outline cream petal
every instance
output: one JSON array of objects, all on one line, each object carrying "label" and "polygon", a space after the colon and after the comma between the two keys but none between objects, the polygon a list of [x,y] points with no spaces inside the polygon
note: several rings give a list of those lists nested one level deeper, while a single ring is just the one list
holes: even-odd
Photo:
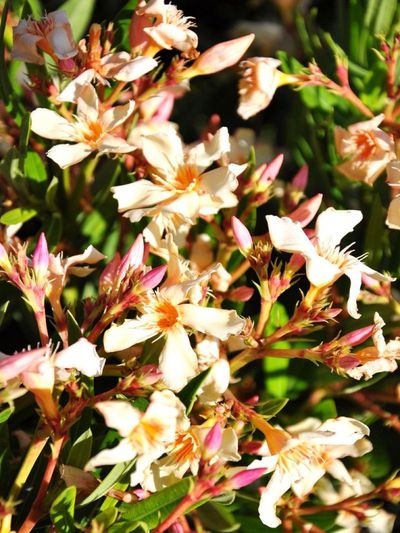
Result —
[{"label": "cream petal", "polygon": [[64,140],[72,141],[76,140],[75,130],[73,125],[64,118],[55,112],[51,110],[43,108],[38,108],[31,112],[31,130],[35,133],[47,139]]},{"label": "cream petal", "polygon": [[346,269],[345,274],[350,280],[350,287],[348,300],[347,305],[347,310],[350,316],[356,319],[360,318],[361,314],[358,311],[357,304],[357,300],[361,290],[362,279],[360,270],[352,268],[353,269]]},{"label": "cream petal", "polygon": [[92,152],[92,148],[90,146],[83,143],[78,143],[74,144],[60,144],[53,147],[47,152],[47,156],[55,162],[62,168],[66,168],[79,162],[86,158]]},{"label": "cream petal", "polygon": [[222,441],[220,450],[218,452],[218,456],[222,459],[226,461],[238,461],[242,458],[238,452],[238,438],[236,433],[233,428],[229,427],[224,429],[222,433]]},{"label": "cream petal", "polygon": [[279,469],[276,469],[271,478],[267,486],[262,492],[258,509],[261,522],[271,528],[277,528],[281,523],[281,521],[276,514],[276,505],[279,500],[291,486],[291,479],[289,474]]},{"label": "cream petal", "polygon": [[307,277],[311,284],[317,287],[322,287],[331,283],[342,273],[340,269],[335,265],[324,258],[320,256],[315,253],[311,257],[306,259],[306,273]]},{"label": "cream petal", "polygon": [[154,27],[145,28],[144,31],[146,33],[161,47],[165,49],[169,50],[173,47],[186,40],[186,31],[181,29],[174,25],[165,23],[161,23]]},{"label": "cream petal", "polygon": [[358,210],[337,210],[333,208],[328,208],[319,215],[316,222],[316,236],[317,240],[324,248],[333,249],[339,244],[343,237],[352,231],[356,225],[360,223],[363,217],[362,212]]},{"label": "cream petal", "polygon": [[282,251],[290,253],[299,253],[307,257],[314,256],[316,252],[312,244],[299,224],[286,217],[281,218],[273,215],[267,215],[266,217],[268,224],[271,241],[275,248]]},{"label": "cream petal", "polygon": [[98,119],[98,107],[99,103],[97,94],[95,89],[91,84],[87,83],[87,84],[81,86],[79,93],[77,97],[77,114],[80,119],[85,122],[96,122]]},{"label": "cream petal", "polygon": [[149,163],[149,164],[153,166],[157,174],[161,174],[164,178],[175,177],[179,165],[183,164],[183,159],[184,159],[182,142],[178,134],[170,131],[168,135],[163,133],[142,137],[142,148],[144,156]]},{"label": "cream petal", "polygon": [[292,481],[291,485],[294,492],[298,497],[303,498],[310,492],[316,483],[325,473],[325,466],[312,463],[300,462],[294,466],[294,468],[291,473]]},{"label": "cream petal", "polygon": [[225,340],[231,335],[236,335],[241,332],[245,324],[245,320],[239,317],[235,311],[198,306],[190,304],[181,304],[179,307],[182,323],[196,331],[199,331],[216,337],[221,340]]},{"label": "cream petal", "polygon": [[80,92],[82,90],[83,86],[89,83],[94,79],[95,73],[95,69],[88,69],[83,72],[68,84],[56,99],[59,103],[63,101],[76,103]]},{"label": "cream petal", "polygon": [[56,367],[63,368],[74,368],[86,376],[93,377],[100,376],[102,373],[106,359],[98,356],[95,345],[91,343],[85,338],[82,338],[67,348],[56,354],[54,363]]},{"label": "cream petal", "polygon": [[152,58],[148,57],[138,57],[133,60],[127,63],[114,74],[114,78],[119,81],[123,81],[130,82],[136,80],[151,71],[156,68],[158,64],[156,60]]},{"label": "cream petal", "polygon": [[236,165],[232,164],[225,167],[219,167],[201,175],[201,184],[203,189],[208,193],[215,196],[223,198],[226,193],[234,191],[238,186],[237,176],[241,174],[247,167],[247,165]]},{"label": "cream petal", "polygon": [[106,256],[104,255],[91,245],[89,245],[84,251],[83,253],[73,256],[69,257],[66,261],[66,269],[73,265],[79,264],[80,263],[95,264],[105,258]]},{"label": "cream petal", "polygon": [[230,380],[230,367],[228,361],[224,359],[219,359],[211,366],[211,370],[199,391],[199,397],[202,403],[216,402],[220,399],[222,395],[228,388]]},{"label": "cream petal", "polygon": [[73,57],[77,54],[77,49],[74,42],[73,43],[72,34],[64,27],[57,27],[47,34],[47,38],[56,56],[60,59],[67,59]]},{"label": "cream petal", "polygon": [[158,204],[170,198],[174,193],[166,189],[147,180],[142,179],[132,183],[111,188],[114,197],[118,203],[118,209],[120,212],[130,209],[142,208]]},{"label": "cream petal", "polygon": [[369,435],[370,431],[368,427],[358,420],[343,416],[335,419],[329,419],[325,421],[315,433],[305,434],[301,435],[303,439],[310,439],[313,443],[318,444],[334,446],[343,445],[351,445],[353,444],[362,438]]},{"label": "cream petal", "polygon": [[133,448],[128,439],[123,439],[118,445],[113,448],[100,451],[99,453],[89,460],[85,467],[85,471],[92,470],[99,466],[112,465],[131,460],[135,458],[137,454],[136,450]]},{"label": "cream petal", "polygon": [[135,150],[137,148],[132,145],[128,143],[123,139],[119,137],[109,134],[104,135],[98,148],[99,154],[116,153],[129,153]]},{"label": "cream petal", "polygon": [[349,485],[353,485],[353,480],[347,469],[341,461],[337,459],[329,461],[326,468],[327,472],[333,477],[338,480]]},{"label": "cream petal", "polygon": [[129,402],[121,400],[110,400],[96,403],[96,409],[101,413],[104,418],[106,425],[111,428],[116,429],[123,438],[129,435],[139,423],[142,417],[141,412],[133,407]]},{"label": "cream petal", "polygon": [[227,127],[222,127],[214,135],[211,140],[196,144],[194,147],[190,148],[187,159],[187,163],[196,165],[201,172],[203,170],[222,157],[222,156],[230,151],[230,146],[229,133]]},{"label": "cream petal", "polygon": [[142,320],[136,319],[127,319],[120,325],[113,324],[104,334],[104,348],[107,353],[126,349],[136,344],[138,344],[159,334],[159,329],[152,327],[148,327]]},{"label": "cream petal", "polygon": [[12,58],[15,60],[19,60],[40,65],[44,64],[44,60],[43,56],[38,53],[36,45],[41,38],[40,36],[34,35],[27,33],[22,33],[18,31],[18,27],[13,27],[13,39]]},{"label": "cream petal", "polygon": [[394,198],[390,203],[388,209],[386,221],[386,225],[391,229],[400,230],[400,195]]},{"label": "cream petal", "polygon": [[110,131],[120,125],[133,113],[135,107],[135,103],[132,99],[126,104],[113,107],[104,112],[101,118],[101,121],[105,130]]},{"label": "cream petal", "polygon": [[190,344],[188,336],[182,326],[178,325],[169,330],[166,336],[166,342],[159,358],[159,367],[163,375],[163,380],[168,387],[174,391],[178,391],[182,389],[192,377],[196,376],[197,368],[197,358],[195,353]]}]

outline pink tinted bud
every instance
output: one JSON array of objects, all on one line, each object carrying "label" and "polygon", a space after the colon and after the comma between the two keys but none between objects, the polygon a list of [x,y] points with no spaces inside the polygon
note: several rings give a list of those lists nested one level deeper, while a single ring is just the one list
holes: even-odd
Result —
[{"label": "pink tinted bud", "polygon": [[278,175],[283,163],[284,157],[283,153],[278,155],[272,161],[267,164],[260,177],[259,182],[266,185],[271,183],[275,180]]},{"label": "pink tinted bud", "polygon": [[222,429],[219,423],[216,423],[211,429],[206,436],[204,441],[203,448],[203,459],[209,460],[217,453],[221,446],[222,442]]},{"label": "pink tinted bud", "polygon": [[0,242],[0,266],[4,271],[8,273],[8,272],[12,271],[12,266],[9,260],[8,254],[6,250],[2,244]]},{"label": "pink tinted bud", "polygon": [[185,533],[185,531],[183,527],[180,523],[176,522],[169,528],[169,531],[172,533]]},{"label": "pink tinted bud", "polygon": [[152,26],[151,21],[148,17],[137,14],[139,13],[134,13],[132,17],[131,22],[129,28],[129,41],[131,49],[137,53],[141,53],[147,45],[149,41],[149,37],[144,31],[145,28]]},{"label": "pink tinted bud", "polygon": [[349,333],[345,335],[339,339],[341,345],[350,346],[356,346],[364,342],[374,334],[377,325],[373,324],[368,326],[358,329]]},{"label": "pink tinted bud", "polygon": [[320,206],[322,201],[323,195],[319,193],[314,196],[310,199],[303,202],[291,213],[286,215],[293,220],[300,223],[301,227],[307,226],[309,222],[313,219],[317,212]]},{"label": "pink tinted bud", "polygon": [[175,99],[172,93],[165,92],[161,102],[158,106],[156,111],[152,118],[152,121],[159,123],[163,122],[168,121],[172,113],[174,106]]},{"label": "pink tinted bud", "polygon": [[76,64],[73,58],[68,58],[66,59],[60,59],[58,62],[58,66],[61,71],[65,73],[71,73],[75,71],[76,69]]},{"label": "pink tinted bud", "polygon": [[152,289],[158,285],[162,280],[169,265],[162,265],[155,268],[146,273],[141,279],[141,285],[146,289]]},{"label": "pink tinted bud", "polygon": [[16,377],[38,363],[43,357],[47,350],[47,347],[37,349],[8,356],[6,356],[0,360],[0,384],[5,385],[10,380]]},{"label": "pink tinted bud", "polygon": [[236,301],[246,302],[247,301],[251,299],[254,293],[254,289],[250,287],[245,286],[241,286],[232,290],[229,294],[229,299]]},{"label": "pink tinted bud", "polygon": [[349,74],[347,66],[342,63],[337,65],[336,73],[341,85],[347,87],[349,84],[349,78],[348,74]]},{"label": "pink tinted bud", "polygon": [[339,367],[342,369],[346,370],[350,370],[356,367],[360,364],[360,362],[356,357],[349,355],[347,355],[340,358],[339,359]]},{"label": "pink tinted bud", "polygon": [[288,264],[288,269],[292,274],[296,272],[301,268],[302,268],[305,263],[305,258],[300,254],[293,254],[290,259],[289,263]]},{"label": "pink tinted bud", "polygon": [[144,252],[144,243],[142,234],[139,234],[136,239],[122,259],[119,268],[119,278],[123,279],[128,271],[132,268],[136,268],[142,265]]},{"label": "pink tinted bud", "polygon": [[39,279],[45,277],[47,273],[49,264],[49,255],[47,242],[44,233],[41,233],[32,257],[32,263],[35,274]]},{"label": "pink tinted bud", "polygon": [[239,61],[254,39],[254,34],[250,34],[248,35],[220,43],[208,49],[197,58],[193,64],[184,74],[185,76],[190,77],[215,73],[232,66]]},{"label": "pink tinted bud", "polygon": [[162,374],[157,365],[148,364],[150,365],[144,365],[140,370],[140,375],[138,376],[138,380],[141,386],[148,386],[158,382],[162,378]]},{"label": "pink tinted bud", "polygon": [[292,186],[296,189],[300,191],[304,192],[307,186],[308,182],[308,176],[309,170],[308,165],[303,165],[297,173],[292,180]]},{"label": "pink tinted bud", "polygon": [[252,483],[258,479],[269,470],[266,468],[258,468],[254,469],[245,470],[236,474],[230,479],[228,483],[229,487],[236,490],[248,485]]},{"label": "pink tinted bud", "polygon": [[233,234],[236,242],[241,250],[247,252],[253,247],[253,243],[252,238],[250,233],[246,227],[237,217],[233,216],[231,220]]}]

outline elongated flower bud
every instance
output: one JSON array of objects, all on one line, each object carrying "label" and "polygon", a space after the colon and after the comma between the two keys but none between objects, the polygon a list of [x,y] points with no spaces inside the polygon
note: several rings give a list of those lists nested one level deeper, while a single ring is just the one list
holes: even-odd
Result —
[{"label": "elongated flower bud", "polygon": [[235,240],[241,250],[246,253],[253,247],[253,241],[250,233],[246,227],[237,217],[233,216],[231,220],[232,225],[232,229]]}]

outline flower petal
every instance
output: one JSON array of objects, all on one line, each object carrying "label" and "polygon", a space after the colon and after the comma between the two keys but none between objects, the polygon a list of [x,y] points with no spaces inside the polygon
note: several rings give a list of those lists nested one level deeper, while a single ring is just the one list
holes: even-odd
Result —
[{"label": "flower petal", "polygon": [[300,253],[306,257],[310,257],[316,254],[314,247],[299,224],[286,217],[281,218],[273,215],[267,215],[266,217],[268,224],[271,241],[275,248],[282,251],[290,253]]},{"label": "flower petal", "polygon": [[181,304],[179,307],[182,323],[196,331],[199,331],[216,337],[222,340],[226,340],[231,335],[236,335],[241,332],[245,324],[245,320],[239,317],[235,311],[205,307],[189,304]]},{"label": "flower petal", "polygon": [[289,474],[279,469],[276,469],[271,478],[267,486],[261,494],[260,502],[258,508],[261,522],[271,528],[277,528],[281,523],[281,521],[276,514],[276,505],[279,500],[291,486],[291,479]]},{"label": "flower petal", "polygon": [[162,133],[143,137],[142,142],[142,148],[144,156],[149,163],[149,164],[153,166],[157,174],[160,174],[164,177],[175,177],[178,166],[182,164],[184,159],[182,142],[178,134],[172,131],[167,135]]},{"label": "flower petal", "polygon": [[88,145],[83,143],[77,143],[75,144],[60,144],[53,147],[47,152],[47,156],[58,164],[62,168],[66,168],[77,163],[81,161],[85,158],[92,152],[92,148]]},{"label": "flower petal", "polygon": [[131,99],[127,104],[123,105],[116,106],[109,109],[102,115],[101,121],[106,131],[110,131],[112,130],[121,124],[131,115],[134,110],[135,106],[135,102]]},{"label": "flower petal", "polygon": [[130,61],[120,68],[113,76],[116,80],[130,82],[136,80],[146,74],[152,70],[157,67],[158,63],[155,59],[148,57],[138,57],[131,61]]},{"label": "flower petal", "polygon": [[104,335],[104,348],[107,353],[123,350],[153,337],[159,333],[158,329],[146,326],[142,320],[136,319],[127,319],[120,325],[113,324],[110,329],[107,330]]},{"label": "flower petal", "polygon": [[166,189],[147,180],[142,179],[135,182],[124,185],[113,187],[111,189],[114,197],[118,203],[118,209],[120,212],[126,210],[146,207],[158,204],[173,196],[173,192]]},{"label": "flower petal", "polygon": [[64,118],[55,112],[51,110],[43,108],[38,108],[31,112],[31,130],[35,133],[47,139],[64,140],[73,141],[76,139],[74,126]]},{"label": "flower petal", "polygon": [[87,84],[81,86],[79,93],[77,97],[77,114],[80,119],[85,122],[96,122],[98,118],[98,107],[99,103],[97,94],[95,89],[91,84],[87,83]]},{"label": "flower petal", "polygon": [[101,144],[98,147],[99,154],[116,153],[129,153],[135,150],[137,148],[132,145],[128,143],[122,138],[113,135],[107,134],[102,138]]},{"label": "flower petal", "polygon": [[96,403],[96,409],[101,413],[104,418],[106,425],[111,428],[116,429],[122,437],[128,436],[140,422],[142,415],[139,410],[134,408],[129,402],[121,400],[115,400]]},{"label": "flower petal", "polygon": [[63,101],[76,103],[80,92],[83,86],[90,83],[93,79],[95,75],[95,69],[87,69],[69,83],[59,95],[56,99],[59,103]]},{"label": "flower petal", "polygon": [[56,367],[63,368],[74,368],[86,376],[93,377],[100,376],[102,373],[106,359],[99,357],[96,351],[95,345],[91,343],[85,338],[82,338],[67,348],[56,354],[54,363]]},{"label": "flower petal", "polygon": [[358,210],[337,210],[331,207],[322,212],[318,217],[316,223],[316,237],[318,242],[321,243],[324,248],[333,249],[339,244],[343,237],[352,231],[356,225],[360,223],[363,217],[362,212]]},{"label": "flower petal", "polygon": [[163,375],[163,380],[168,387],[175,391],[179,391],[186,385],[190,378],[195,377],[197,370],[197,358],[195,353],[191,346],[187,333],[182,326],[178,325],[168,331],[166,338],[166,342],[159,358],[159,367]]},{"label": "flower petal", "polygon": [[195,146],[190,149],[187,160],[187,163],[196,165],[200,171],[210,166],[214,162],[221,158],[222,156],[230,151],[230,146],[229,133],[227,127],[222,127],[214,135],[211,140],[196,144]]},{"label": "flower petal", "polygon": [[307,277],[311,284],[317,287],[322,287],[328,285],[334,281],[337,277],[341,275],[341,270],[337,266],[330,262],[326,259],[320,256],[315,253],[311,257],[306,260],[306,273]]},{"label": "flower petal", "polygon": [[133,448],[128,439],[123,439],[118,445],[113,448],[100,451],[99,453],[89,460],[85,467],[85,471],[92,470],[98,466],[109,465],[117,464],[125,461],[129,461],[135,458],[137,454],[136,450]]}]

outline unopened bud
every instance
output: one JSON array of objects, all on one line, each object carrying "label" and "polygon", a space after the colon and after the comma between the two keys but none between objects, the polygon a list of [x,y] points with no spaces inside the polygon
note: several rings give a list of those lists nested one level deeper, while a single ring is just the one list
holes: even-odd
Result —
[{"label": "unopened bud", "polygon": [[128,270],[136,268],[142,265],[144,253],[144,243],[142,234],[139,234],[136,239],[122,259],[119,268],[119,272],[118,274],[121,281],[124,278],[128,271]]},{"label": "unopened bud", "polygon": [[12,266],[11,264],[6,250],[2,244],[0,244],[0,267],[7,273],[11,272],[12,270]]},{"label": "unopened bud", "polygon": [[73,58],[69,58],[65,59],[60,59],[58,62],[58,68],[64,73],[69,74],[73,73],[77,70],[77,66]]},{"label": "unopened bud", "polygon": [[246,254],[252,249],[253,245],[253,241],[250,233],[246,227],[237,217],[233,216],[231,220],[232,225],[232,229],[235,240],[241,250]]},{"label": "unopened bud", "polygon": [[254,293],[254,289],[250,287],[244,286],[239,286],[241,287],[234,288],[229,294],[229,299],[235,301],[246,302],[251,299]]},{"label": "unopened bud", "polygon": [[32,263],[36,278],[39,281],[43,281],[46,277],[48,271],[49,261],[49,255],[47,243],[44,232],[41,233],[32,257]]},{"label": "unopened bud", "polygon": [[284,157],[282,153],[277,155],[274,159],[267,164],[261,175],[259,180],[259,184],[261,184],[265,186],[269,186],[275,180],[278,175],[283,163]]},{"label": "unopened bud", "polygon": [[310,221],[314,218],[320,206],[322,201],[323,195],[319,193],[307,200],[303,202],[291,213],[286,215],[294,221],[300,223],[302,227],[307,226]]},{"label": "unopened bud", "polygon": [[216,423],[211,429],[206,436],[204,442],[203,447],[203,451],[202,455],[204,460],[208,461],[208,460],[212,459],[221,447],[222,441],[222,429],[219,423]]},{"label": "unopened bud", "polygon": [[156,287],[162,280],[169,265],[162,265],[155,268],[146,273],[141,279],[141,284],[143,288],[148,289],[152,289]]},{"label": "unopened bud", "polygon": [[250,469],[242,471],[234,475],[228,482],[229,488],[237,490],[252,483],[258,479],[263,475],[267,473],[268,469],[266,468],[256,468],[254,469]]},{"label": "unopened bud", "polygon": [[232,66],[239,61],[255,38],[254,34],[250,34],[248,35],[220,43],[210,48],[200,55],[195,61],[192,66],[183,73],[183,77],[190,78],[201,75],[213,74]]},{"label": "unopened bud", "polygon": [[368,326],[355,330],[345,335],[339,339],[340,345],[345,346],[356,346],[364,342],[374,334],[377,325],[373,324]]},{"label": "unopened bud", "polygon": [[303,165],[297,173],[292,180],[292,187],[302,192],[304,192],[307,186],[308,182],[308,176],[309,170],[308,165]]}]

